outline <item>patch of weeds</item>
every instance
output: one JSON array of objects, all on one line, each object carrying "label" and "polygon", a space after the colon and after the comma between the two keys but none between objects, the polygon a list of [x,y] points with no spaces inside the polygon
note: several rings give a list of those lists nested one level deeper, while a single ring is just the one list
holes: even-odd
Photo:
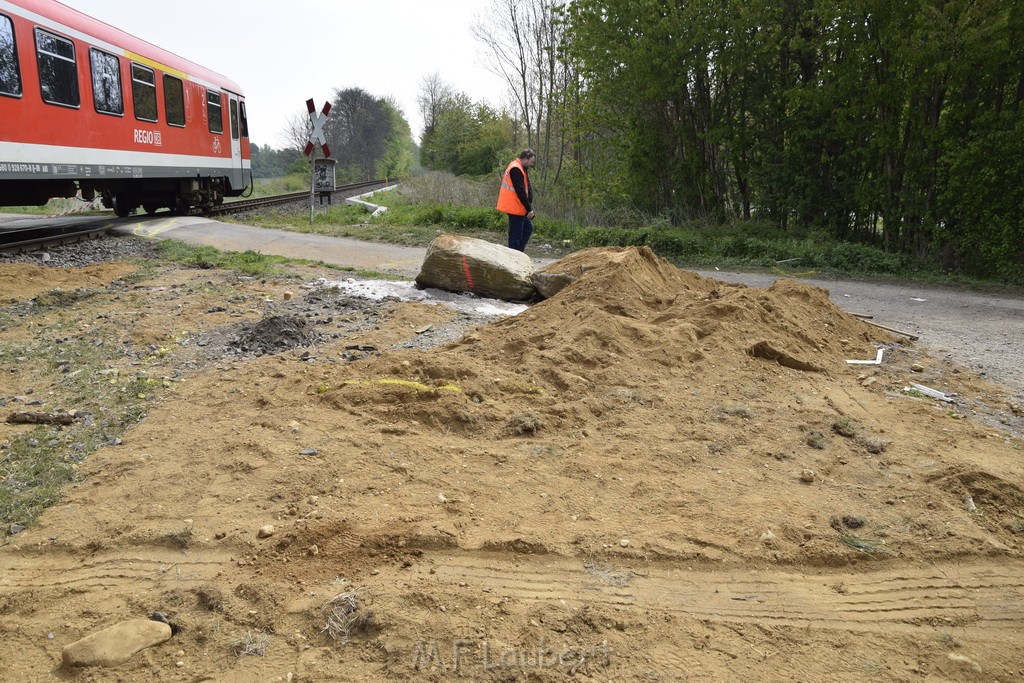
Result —
[{"label": "patch of weeds", "polygon": [[298,276],[281,266],[298,261],[283,257],[263,254],[250,250],[243,252],[223,252],[208,246],[194,246],[165,239],[158,244],[159,252],[163,259],[190,267],[205,269],[218,268],[235,271],[252,276],[293,278]]},{"label": "patch of weeds", "polygon": [[931,398],[920,390],[913,388],[905,388],[900,391],[905,395],[914,398],[926,399]]},{"label": "patch of weeds", "polygon": [[590,559],[584,565],[587,573],[605,583],[615,587],[624,587],[630,583],[632,576],[629,572],[615,570],[597,560]]},{"label": "patch of weeds", "polygon": [[230,649],[233,654],[239,657],[246,656],[263,656],[270,643],[270,638],[266,633],[260,632],[253,632],[247,630],[245,635],[239,638],[234,639],[231,643]]},{"label": "patch of weeds", "polygon": [[732,406],[719,406],[716,410],[719,412],[729,416],[738,417],[745,419],[752,419],[755,414],[752,409],[745,405],[734,405]]},{"label": "patch of weeds", "polygon": [[60,500],[62,486],[76,479],[74,459],[65,455],[64,441],[60,436],[60,428],[42,427],[20,434],[13,439],[9,447],[0,457],[0,523],[7,524],[12,523],[27,526],[36,519],[43,510]]},{"label": "patch of weeds", "polygon": [[352,637],[361,633],[367,633],[375,628],[374,614],[371,610],[360,613],[360,589],[355,589],[339,594],[326,603],[321,610],[326,616],[326,622],[320,631],[332,640],[343,644],[349,641]]},{"label": "patch of weeds", "polygon": [[884,452],[888,446],[888,442],[880,437],[861,437],[857,442],[871,454],[879,454]]},{"label": "patch of weeds", "polygon": [[857,550],[874,558],[876,553],[884,554],[895,557],[899,557],[899,553],[884,547],[884,542],[876,540],[866,540],[853,535],[840,535],[839,538],[841,543]]},{"label": "patch of weeds", "polygon": [[833,421],[831,428],[834,433],[846,437],[854,437],[856,434],[856,424],[850,417],[842,417]]},{"label": "patch of weeds", "polygon": [[38,310],[61,309],[67,308],[78,302],[91,298],[101,293],[101,291],[78,288],[74,290],[55,289],[44,292],[36,296],[33,300],[33,304]]},{"label": "patch of weeds", "polygon": [[813,431],[806,437],[806,443],[813,448],[818,449],[825,449],[827,442],[825,436],[821,433],[817,431]]},{"label": "patch of weeds", "polygon": [[52,358],[53,349],[41,348],[30,351],[22,347],[8,347],[4,353],[27,356],[30,362],[33,358],[46,357],[49,365],[61,372],[56,393],[46,401],[49,406],[77,411],[74,423],[65,427],[41,426],[18,435],[0,457],[0,524],[30,525],[42,511],[60,500],[62,486],[76,480],[75,466],[96,450],[119,443],[124,431],[145,417],[147,397],[163,385],[145,377],[126,378],[108,367],[122,358],[120,350],[109,345],[79,340],[64,342],[59,348],[60,364]]},{"label": "patch of weeds", "polygon": [[182,549],[186,549],[190,544],[193,537],[192,527],[186,527],[179,530],[165,534],[160,538],[165,542],[175,547]]}]

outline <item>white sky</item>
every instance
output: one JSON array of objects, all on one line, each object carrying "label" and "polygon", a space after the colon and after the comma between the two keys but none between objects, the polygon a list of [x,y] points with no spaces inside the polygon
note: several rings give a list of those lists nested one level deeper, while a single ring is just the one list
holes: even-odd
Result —
[{"label": "white sky", "polygon": [[470,27],[491,4],[486,0],[194,0],[129,2],[125,0],[60,0],[67,5],[230,78],[240,85],[246,97],[251,140],[280,149],[285,144],[281,134],[289,114],[306,112],[305,100],[314,98],[318,112],[335,88],[359,87],[375,96],[395,98],[418,140],[423,125],[416,102],[423,78],[436,71],[444,82],[476,101],[499,107],[505,98],[503,81],[483,67],[485,48],[471,34]]}]

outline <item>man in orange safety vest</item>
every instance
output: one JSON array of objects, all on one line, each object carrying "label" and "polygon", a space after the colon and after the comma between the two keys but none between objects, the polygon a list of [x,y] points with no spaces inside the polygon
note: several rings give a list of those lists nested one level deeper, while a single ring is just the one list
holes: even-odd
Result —
[{"label": "man in orange safety vest", "polygon": [[535,214],[532,208],[533,196],[529,181],[528,170],[534,166],[536,157],[532,150],[528,149],[522,151],[516,159],[509,163],[503,175],[496,208],[500,211],[508,214],[509,225],[508,238],[508,248],[524,252],[533,230],[532,220]]}]

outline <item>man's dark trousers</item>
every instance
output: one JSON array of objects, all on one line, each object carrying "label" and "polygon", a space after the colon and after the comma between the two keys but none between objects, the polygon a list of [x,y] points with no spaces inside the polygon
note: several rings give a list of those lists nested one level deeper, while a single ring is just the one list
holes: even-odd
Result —
[{"label": "man's dark trousers", "polygon": [[508,247],[519,251],[524,252],[533,231],[533,226],[532,221],[525,216],[521,216],[508,214],[509,222]]}]

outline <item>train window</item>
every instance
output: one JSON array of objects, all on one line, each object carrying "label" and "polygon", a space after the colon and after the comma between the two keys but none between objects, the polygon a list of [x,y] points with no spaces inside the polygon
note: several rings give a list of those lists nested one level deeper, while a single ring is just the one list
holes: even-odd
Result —
[{"label": "train window", "polygon": [[174,126],[185,127],[185,109],[184,100],[183,83],[180,79],[165,73],[163,77],[165,105],[165,111],[167,123]]},{"label": "train window", "polygon": [[97,112],[118,115],[124,115],[123,98],[119,58],[91,47],[90,52],[92,83],[94,103]]},{"label": "train window", "polygon": [[132,93],[135,117],[140,120],[152,122],[157,121],[157,102],[155,80],[155,74],[152,69],[132,62]]},{"label": "train window", "polygon": [[80,107],[80,95],[78,81],[74,42],[36,27],[35,32],[37,54],[41,91],[43,100],[48,103],[72,107]]},{"label": "train window", "polygon": [[239,102],[240,109],[241,133],[243,138],[248,138],[249,134],[247,121],[246,108],[244,100]]},{"label": "train window", "polygon": [[239,139],[239,130],[238,115],[237,100],[231,99],[229,103],[230,107],[230,116],[231,134],[232,138],[236,140]]},{"label": "train window", "polygon": [[0,14],[0,95],[19,97],[22,95],[22,89],[15,40],[13,23],[9,17]]},{"label": "train window", "polygon": [[212,91],[207,91],[207,108],[210,132],[215,133],[223,133],[223,120],[221,102],[221,93]]}]

